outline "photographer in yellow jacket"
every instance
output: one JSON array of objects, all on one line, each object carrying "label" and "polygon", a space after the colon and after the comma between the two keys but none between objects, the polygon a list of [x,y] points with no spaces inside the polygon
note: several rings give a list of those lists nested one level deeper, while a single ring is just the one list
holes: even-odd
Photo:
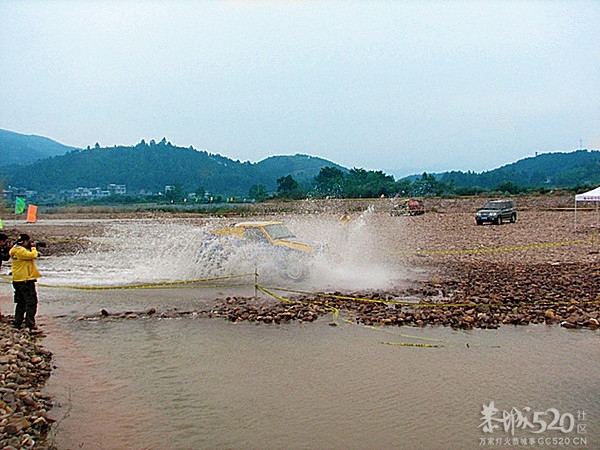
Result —
[{"label": "photographer in yellow jacket", "polygon": [[31,331],[37,330],[35,319],[38,301],[35,283],[41,275],[36,266],[34,260],[38,258],[37,245],[35,241],[31,241],[29,235],[25,234],[20,234],[14,246],[10,249],[9,254],[12,260],[12,281],[14,292],[15,312],[13,326],[20,329],[24,321],[27,328]]}]

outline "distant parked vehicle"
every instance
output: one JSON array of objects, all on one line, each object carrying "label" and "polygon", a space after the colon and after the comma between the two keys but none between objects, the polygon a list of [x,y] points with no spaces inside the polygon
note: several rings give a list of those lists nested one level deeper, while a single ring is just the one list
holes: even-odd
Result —
[{"label": "distant parked vehicle", "polygon": [[391,216],[395,216],[408,215],[412,216],[421,215],[425,213],[423,202],[421,200],[413,199],[405,199],[403,202],[393,207],[390,213]]},{"label": "distant parked vehicle", "polygon": [[487,222],[492,224],[501,225],[505,221],[509,221],[512,223],[516,222],[517,218],[517,212],[512,200],[493,200],[487,202],[483,208],[477,211],[476,216],[476,221],[477,225],[482,225]]}]

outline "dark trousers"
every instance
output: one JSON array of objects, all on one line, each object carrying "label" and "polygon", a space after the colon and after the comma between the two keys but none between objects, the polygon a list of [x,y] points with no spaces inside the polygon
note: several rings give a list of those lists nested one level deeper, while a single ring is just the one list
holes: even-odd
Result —
[{"label": "dark trousers", "polygon": [[35,281],[25,281],[23,282],[13,282],[15,309],[14,324],[16,327],[20,327],[25,319],[25,326],[29,328],[35,327],[35,317],[37,310],[37,306],[38,302]]}]

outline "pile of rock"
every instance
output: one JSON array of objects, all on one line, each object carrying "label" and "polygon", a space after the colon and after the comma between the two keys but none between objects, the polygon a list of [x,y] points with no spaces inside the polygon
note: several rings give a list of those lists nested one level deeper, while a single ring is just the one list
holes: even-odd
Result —
[{"label": "pile of rock", "polygon": [[234,322],[241,321],[272,323],[282,323],[293,321],[308,322],[312,322],[320,316],[332,312],[332,308],[326,306],[317,302],[308,302],[299,300],[282,302],[264,301],[257,301],[251,298],[241,297],[228,297],[220,304],[218,304],[205,314],[209,317],[214,318],[222,317]]},{"label": "pile of rock", "polygon": [[439,277],[418,283],[408,288],[384,291],[296,295],[288,301],[278,301],[275,297],[259,299],[244,297],[230,297],[215,300],[213,308],[196,311],[171,311],[159,313],[154,309],[141,312],[109,313],[104,310],[95,318],[113,319],[157,316],[163,318],[193,314],[200,317],[223,318],[235,322],[246,321],[278,324],[293,321],[312,322],[319,317],[333,312],[340,313],[355,322],[368,325],[407,325],[412,326],[439,325],[462,329],[477,328],[497,328],[502,325],[559,324],[568,328],[598,328],[600,320],[600,264],[567,263],[563,264],[512,264],[473,261],[466,263],[445,263],[438,272]]},{"label": "pile of rock", "polygon": [[[211,309],[186,311],[174,310],[159,312],[153,308],[143,312],[110,313],[103,309],[100,314],[78,318],[82,320],[112,320],[156,317],[160,319],[186,316],[220,318],[233,322],[281,323],[298,322],[312,322],[320,317],[333,313],[353,322],[366,325],[422,326],[438,325],[461,329],[481,328],[494,329],[504,325],[559,324],[567,328],[588,328],[595,329],[600,326],[600,305],[598,301],[570,301],[560,302],[551,300],[502,298],[464,297],[461,289],[454,285],[454,293],[450,292],[451,286],[438,282],[428,282],[420,288],[412,288],[394,293],[355,292],[350,295],[338,292],[318,295],[306,295],[283,301],[275,299],[260,299],[238,296],[218,299]],[[462,303],[456,303],[459,298]]]},{"label": "pile of rock", "polygon": [[311,322],[324,315],[334,312],[339,313],[357,323],[368,325],[424,326],[429,325],[439,325],[463,329],[477,328],[494,329],[504,325],[523,325],[544,323],[549,324],[559,323],[568,328],[588,327],[594,329],[600,325],[600,309],[597,303],[578,304],[536,303],[531,304],[510,302],[505,304],[498,302],[459,305],[444,303],[430,303],[412,306],[391,299],[387,296],[373,296],[364,300],[358,300],[314,297],[288,302],[264,302],[257,304],[251,299],[231,296],[205,314],[213,318],[223,318],[235,322],[247,321],[269,323],[283,323],[291,321],[302,321]]},{"label": "pile of rock", "polygon": [[232,321],[254,321],[279,323],[294,320],[312,321],[322,315],[337,311],[358,323],[369,325],[407,325],[412,326],[439,325],[462,329],[477,328],[497,328],[502,325],[559,324],[567,328],[598,328],[600,324],[600,264],[545,264],[529,265],[482,263],[445,264],[442,276],[402,290],[378,292],[333,293],[329,296],[321,295],[306,295],[294,298],[293,302],[266,302],[258,303],[249,299],[234,297],[227,298],[209,312],[209,317],[222,317]]},{"label": "pile of rock", "polygon": [[95,321],[99,320],[112,321],[123,319],[142,319],[146,318],[167,319],[185,316],[217,318],[224,318],[233,322],[242,321],[270,323],[283,323],[292,321],[313,322],[320,316],[333,311],[321,305],[300,300],[285,302],[280,302],[276,300],[258,300],[254,298],[238,296],[221,299],[217,299],[214,306],[210,309],[196,310],[181,310],[175,309],[158,312],[154,307],[144,311],[109,312],[105,309],[101,310],[99,314],[88,315],[79,317],[78,320]]},{"label": "pile of rock", "polygon": [[368,325],[409,325],[414,326],[439,325],[462,329],[481,328],[493,329],[498,328],[502,325],[524,325],[544,323],[550,324],[558,323],[568,328],[590,327],[594,329],[599,326],[600,314],[597,305],[583,304],[552,305],[536,304],[531,305],[523,304],[504,305],[498,303],[461,306],[444,306],[444,304],[417,307],[393,306],[376,303],[359,304],[351,307],[356,311],[355,316],[357,322]]},{"label": "pile of rock", "polygon": [[39,335],[31,335],[26,331],[18,330],[12,327],[5,318],[0,318],[0,446],[3,450],[18,449],[48,449],[52,448],[47,442],[48,432],[54,420],[47,413],[53,406],[49,398],[45,397],[40,391],[51,373],[51,364],[52,354],[38,343]]}]

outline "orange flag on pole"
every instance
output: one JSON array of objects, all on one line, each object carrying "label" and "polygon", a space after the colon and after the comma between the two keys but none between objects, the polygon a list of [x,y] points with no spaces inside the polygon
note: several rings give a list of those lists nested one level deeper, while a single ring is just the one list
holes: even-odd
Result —
[{"label": "orange flag on pole", "polygon": [[37,220],[36,216],[37,214],[37,206],[33,205],[28,205],[26,222],[29,223],[35,223]]}]

